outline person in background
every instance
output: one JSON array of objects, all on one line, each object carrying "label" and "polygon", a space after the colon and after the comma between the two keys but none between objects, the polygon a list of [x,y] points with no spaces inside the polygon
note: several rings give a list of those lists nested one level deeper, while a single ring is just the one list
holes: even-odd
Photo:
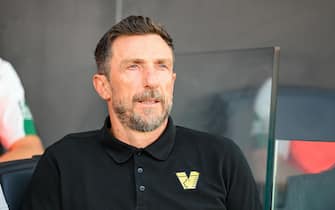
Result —
[{"label": "person in background", "polygon": [[34,155],[39,155],[43,153],[43,147],[39,138],[36,133],[36,132],[32,116],[28,106],[26,105],[24,91],[23,87],[19,78],[12,65],[8,62],[0,58],[0,140],[3,153],[0,157],[0,162],[15,160],[20,159],[30,158]]},{"label": "person in background", "polygon": [[[319,173],[333,168],[335,163],[335,143],[333,142],[302,140],[288,139],[277,144],[277,154],[278,162],[281,166],[283,171],[283,167],[285,164],[287,172],[291,175],[302,173]],[[270,114],[271,91],[272,79],[268,78],[261,87],[257,93],[254,106],[255,119],[253,123],[252,131],[257,149],[256,148],[256,153],[263,154],[263,158],[257,157],[256,159],[259,163],[262,158],[264,162],[266,157],[268,138]]]},{"label": "person in background", "polygon": [[96,48],[95,55],[98,71],[93,77],[93,83],[96,91],[107,104],[109,114],[102,129],[98,130],[68,135],[47,149],[37,166],[22,206],[24,210],[79,210],[108,209],[129,210],[133,209],[152,210],[177,210],[181,209],[196,210],[218,209],[227,210],[261,210],[258,191],[249,167],[241,151],[234,142],[226,138],[216,136],[175,125],[170,115],[176,74],[173,69],[174,59],[172,38],[162,26],[153,22],[150,18],[141,16],[129,16],[112,27],[99,41]]}]

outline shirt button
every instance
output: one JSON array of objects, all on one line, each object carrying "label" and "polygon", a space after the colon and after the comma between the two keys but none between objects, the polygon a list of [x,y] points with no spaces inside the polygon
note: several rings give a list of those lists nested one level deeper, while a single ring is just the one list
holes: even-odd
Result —
[{"label": "shirt button", "polygon": [[145,190],[145,186],[141,185],[140,187],[139,185],[139,190],[142,192],[146,191]]},{"label": "shirt button", "polygon": [[139,167],[137,170],[138,173],[143,173],[143,168]]},{"label": "shirt button", "polygon": [[141,150],[140,152],[139,150],[136,154],[138,155],[136,156],[141,156],[142,154]]}]

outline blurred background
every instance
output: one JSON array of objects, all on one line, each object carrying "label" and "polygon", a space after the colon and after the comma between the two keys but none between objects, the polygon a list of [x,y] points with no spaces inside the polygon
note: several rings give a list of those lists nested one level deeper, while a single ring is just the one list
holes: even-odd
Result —
[{"label": "blurred background", "polygon": [[[174,38],[176,49],[176,53],[212,51],[229,49],[250,48],[281,46],[280,77],[280,83],[301,86],[333,88],[335,42],[331,40],[335,35],[335,27],[333,26],[335,3],[329,0],[314,1],[310,0],[282,1],[213,0],[209,1],[193,0],[178,1],[144,0],[139,1],[131,0],[84,0],[80,1],[70,0],[31,0],[23,2],[18,0],[2,0],[0,10],[0,56],[12,63],[24,83],[28,103],[32,109],[39,132],[46,146],[61,138],[64,134],[78,130],[93,129],[101,126],[102,119],[105,115],[105,107],[93,91],[90,78],[96,69],[93,54],[95,46],[100,37],[120,18],[133,14],[147,15],[164,24]],[[87,112],[86,116],[76,115],[77,112]],[[48,109],[49,106],[58,109]]]},{"label": "blurred background", "polygon": [[[334,67],[335,43],[332,39],[335,35],[335,2],[328,0],[265,1],[261,0],[213,0],[209,1],[197,0],[172,1],[154,0],[60,0],[56,1],[46,0],[1,0],[0,13],[0,56],[13,64],[23,83],[26,93],[26,98],[34,117],[38,131],[45,146],[50,145],[68,133],[100,128],[107,113],[105,105],[94,92],[90,79],[96,70],[93,53],[98,40],[115,22],[129,15],[143,15],[151,17],[165,26],[174,39],[175,43],[177,77],[174,115],[178,123],[233,138],[243,149],[254,172],[261,170],[261,174],[254,174],[259,181],[261,194],[265,183],[268,137],[268,126],[258,133],[253,128],[257,120],[269,125],[271,85],[262,89],[272,76],[273,46],[280,46],[281,50],[275,137],[278,141],[272,159],[277,163],[276,167],[278,176],[273,177],[277,192],[277,208],[288,208],[285,204],[288,177],[312,172],[303,169],[298,159],[291,160],[292,150],[289,140],[327,142],[335,141],[335,96]],[[197,113],[199,118],[209,115],[207,110],[217,110],[199,124],[199,120],[189,118]],[[184,96],[190,96],[191,105],[182,100]],[[295,144],[295,155],[307,148],[299,149]],[[203,98],[191,98],[195,94],[203,94]],[[183,85],[189,86],[195,92],[188,92]],[[318,173],[332,167],[329,166],[312,173]],[[266,104],[264,108],[258,109],[256,104]],[[191,107],[186,115],[182,115],[186,107]],[[335,157],[327,157],[330,162],[335,161]],[[201,106],[200,101],[207,101],[205,106]],[[242,116],[229,115],[229,113],[237,113]],[[222,109],[225,105],[231,108]],[[207,79],[202,75],[210,75]],[[191,106],[200,103],[198,107]]]}]

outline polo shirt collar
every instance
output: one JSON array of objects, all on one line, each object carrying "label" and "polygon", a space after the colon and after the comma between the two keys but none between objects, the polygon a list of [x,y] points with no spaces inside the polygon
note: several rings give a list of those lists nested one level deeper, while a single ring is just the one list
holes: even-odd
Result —
[{"label": "polo shirt collar", "polygon": [[129,160],[135,153],[140,152],[144,152],[156,159],[163,161],[167,159],[173,148],[175,140],[175,134],[176,130],[171,117],[168,118],[168,123],[166,128],[160,137],[155,141],[151,144],[144,148],[137,148],[133,146],[127,144],[114,137],[110,131],[111,125],[110,119],[111,118],[107,117],[104,125],[101,130],[102,136],[102,144],[106,150],[107,153],[118,163],[123,163]]}]

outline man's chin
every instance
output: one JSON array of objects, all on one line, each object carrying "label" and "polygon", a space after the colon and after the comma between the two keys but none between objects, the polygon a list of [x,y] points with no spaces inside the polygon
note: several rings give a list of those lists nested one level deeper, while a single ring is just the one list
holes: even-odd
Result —
[{"label": "man's chin", "polygon": [[156,117],[162,114],[163,111],[161,106],[137,106],[136,108],[135,106],[134,113],[136,113],[136,115],[140,115],[142,117],[148,116],[152,117]]},{"label": "man's chin", "polygon": [[152,131],[156,129],[162,125],[166,119],[167,117],[160,115],[161,116],[153,115],[155,116],[141,115],[136,115],[138,116],[134,116],[132,125],[133,129],[138,130],[136,131],[147,132]]},{"label": "man's chin", "polygon": [[138,116],[138,118],[136,118],[144,124],[149,125],[161,124],[164,120],[164,117],[162,116],[156,116],[158,115],[152,116],[148,116],[142,115],[144,116]]},{"label": "man's chin", "polygon": [[163,111],[161,107],[139,107],[136,109],[134,109],[134,114],[142,119],[147,120],[154,120],[161,117],[163,115]]}]

